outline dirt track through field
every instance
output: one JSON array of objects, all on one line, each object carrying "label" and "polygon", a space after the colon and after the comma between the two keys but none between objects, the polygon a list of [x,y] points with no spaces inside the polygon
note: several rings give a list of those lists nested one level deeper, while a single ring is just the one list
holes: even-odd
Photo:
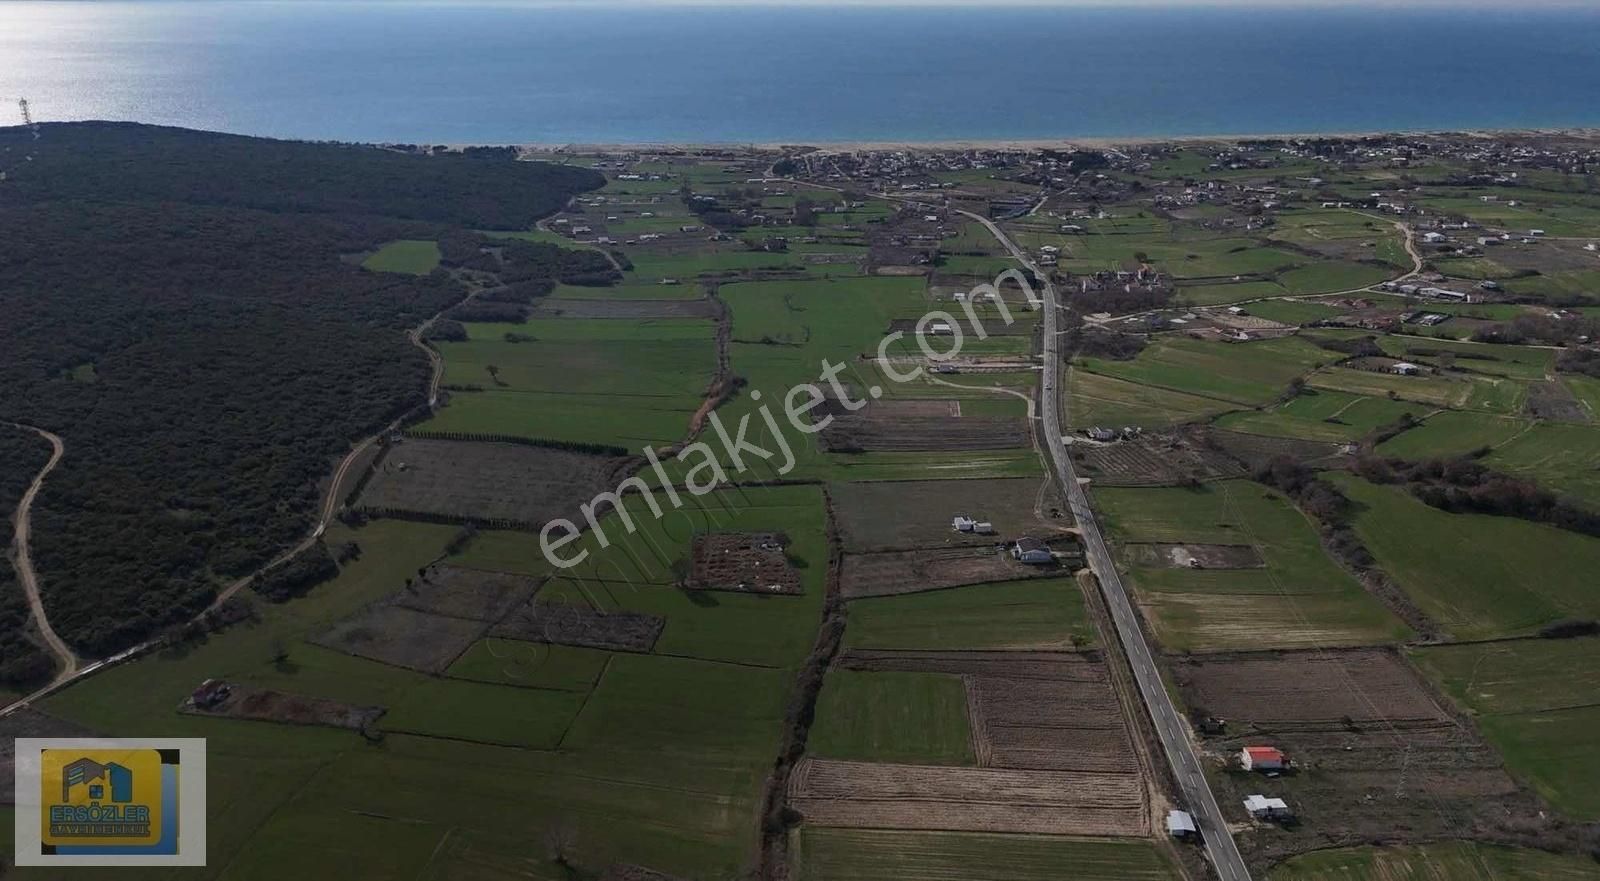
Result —
[{"label": "dirt track through field", "polygon": [[47,476],[58,464],[64,454],[64,443],[60,437],[41,428],[17,423],[8,423],[18,428],[35,432],[51,444],[52,452],[47,462],[33,480],[20,501],[14,515],[14,529],[10,558],[27,597],[32,615],[41,637],[57,660],[58,669],[55,681],[62,682],[71,678],[78,669],[78,658],[51,627],[40,594],[37,575],[31,560],[30,544],[31,511],[33,503]]},{"label": "dirt track through field", "polygon": [[[370,447],[387,434],[398,429],[410,413],[399,416],[376,432],[354,444],[337,466],[327,486],[319,515],[311,532],[299,542],[283,551],[253,572],[241,577],[220,590],[213,603],[192,619],[198,621],[224,604],[259,575],[287,563],[312,546],[320,539],[337,512],[342,498],[341,489],[355,464]],[[74,657],[71,672],[60,674],[49,684],[0,708],[1,718],[80,679],[113,665],[135,658],[163,643],[158,635],[109,657],[80,666]],[[424,339],[425,334],[446,311],[470,301],[478,294],[474,291],[467,294],[460,302],[451,304],[405,333],[409,342],[423,351],[433,368],[427,388],[426,406],[430,412],[437,407],[438,395],[444,371],[444,360]],[[35,482],[42,483],[43,473]]]}]

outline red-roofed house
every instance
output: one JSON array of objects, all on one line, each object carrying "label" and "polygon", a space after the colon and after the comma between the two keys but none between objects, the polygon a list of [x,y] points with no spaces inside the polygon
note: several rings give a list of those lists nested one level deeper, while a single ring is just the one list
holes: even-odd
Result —
[{"label": "red-roofed house", "polygon": [[1250,746],[1242,749],[1240,755],[1240,762],[1243,769],[1264,771],[1281,770],[1285,767],[1286,761],[1282,752],[1276,748],[1261,746]]}]

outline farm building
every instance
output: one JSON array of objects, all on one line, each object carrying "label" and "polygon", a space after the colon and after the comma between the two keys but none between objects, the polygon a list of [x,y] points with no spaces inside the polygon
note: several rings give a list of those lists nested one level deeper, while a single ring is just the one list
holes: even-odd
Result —
[{"label": "farm building", "polygon": [[1248,771],[1253,770],[1268,771],[1282,770],[1287,763],[1282,752],[1275,747],[1255,746],[1247,746],[1240,751],[1240,763],[1242,768]]},{"label": "farm building", "polygon": [[1395,362],[1390,368],[1393,373],[1405,376],[1412,376],[1420,373],[1420,367],[1415,364],[1407,362]]},{"label": "farm building", "polygon": [[970,532],[974,531],[975,521],[970,517],[963,515],[957,515],[952,520],[952,527],[955,531],[964,532]]},{"label": "farm building", "polygon": [[1013,557],[1020,562],[1028,564],[1048,564],[1054,562],[1054,557],[1047,545],[1040,539],[1029,537],[1023,537],[1016,541],[1011,552]]},{"label": "farm building", "polygon": [[1259,820],[1286,820],[1292,818],[1292,814],[1283,798],[1268,798],[1258,794],[1253,794],[1244,799],[1244,805],[1252,817]]},{"label": "farm building", "polygon": [[1167,816],[1167,829],[1172,838],[1185,839],[1195,836],[1198,831],[1193,817],[1190,813],[1180,810],[1170,810]]}]

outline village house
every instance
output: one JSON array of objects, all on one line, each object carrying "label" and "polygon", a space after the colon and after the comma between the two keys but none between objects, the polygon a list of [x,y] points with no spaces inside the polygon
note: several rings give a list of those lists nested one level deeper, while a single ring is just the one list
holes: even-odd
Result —
[{"label": "village house", "polygon": [[1252,817],[1258,820],[1269,821],[1282,821],[1292,819],[1293,815],[1284,800],[1280,798],[1268,798],[1256,793],[1244,799],[1244,805]]},{"label": "village house", "polygon": [[1241,751],[1239,757],[1241,767],[1247,771],[1282,771],[1286,765],[1286,760],[1283,753],[1275,747],[1261,746],[1246,746]]},{"label": "village house", "polygon": [[1016,541],[1011,551],[1012,555],[1017,561],[1027,564],[1049,564],[1054,562],[1054,557],[1045,543],[1040,539],[1029,537],[1023,537]]}]

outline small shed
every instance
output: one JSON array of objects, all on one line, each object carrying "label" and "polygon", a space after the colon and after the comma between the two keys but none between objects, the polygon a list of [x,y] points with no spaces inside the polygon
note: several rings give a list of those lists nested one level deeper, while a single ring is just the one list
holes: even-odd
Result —
[{"label": "small shed", "polygon": [[1400,361],[1391,365],[1391,371],[1396,374],[1406,376],[1412,376],[1420,374],[1420,367],[1414,363]]},{"label": "small shed", "polygon": [[952,518],[952,528],[957,531],[962,532],[973,532],[975,527],[975,521],[970,517],[963,515],[958,515]]},{"label": "small shed", "polygon": [[1167,830],[1172,837],[1180,839],[1192,838],[1199,833],[1193,817],[1189,812],[1178,810],[1170,810],[1167,816]]},{"label": "small shed", "polygon": [[1286,760],[1284,754],[1276,748],[1267,746],[1245,746],[1240,753],[1240,765],[1244,770],[1273,771],[1282,770],[1286,765]]}]

